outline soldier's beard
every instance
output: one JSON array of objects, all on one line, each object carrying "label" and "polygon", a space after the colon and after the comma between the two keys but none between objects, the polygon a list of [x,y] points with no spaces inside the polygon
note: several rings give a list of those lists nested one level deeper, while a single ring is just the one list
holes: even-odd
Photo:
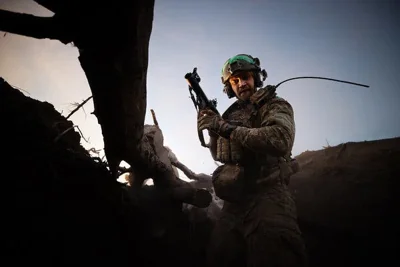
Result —
[{"label": "soldier's beard", "polygon": [[240,92],[238,96],[238,97],[240,100],[244,100],[245,101],[249,99],[254,92],[255,91],[254,88],[248,87],[250,86],[247,86],[243,88],[238,92]]}]

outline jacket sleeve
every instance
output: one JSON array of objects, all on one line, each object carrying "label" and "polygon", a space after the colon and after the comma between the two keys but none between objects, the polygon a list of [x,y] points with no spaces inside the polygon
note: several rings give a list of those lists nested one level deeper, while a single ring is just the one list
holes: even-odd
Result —
[{"label": "jacket sleeve", "polygon": [[295,129],[294,114],[292,106],[285,100],[281,98],[277,98],[261,107],[259,111],[261,120],[261,127],[255,128],[237,127],[230,135],[231,140],[238,142],[244,147],[259,153],[268,153],[277,156],[284,156],[290,152],[294,143],[295,133]]}]

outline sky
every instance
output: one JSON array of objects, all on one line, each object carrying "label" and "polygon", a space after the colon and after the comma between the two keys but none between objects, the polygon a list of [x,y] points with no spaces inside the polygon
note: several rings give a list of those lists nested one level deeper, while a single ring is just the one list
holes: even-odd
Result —
[{"label": "sky", "polygon": [[[146,124],[153,124],[150,109],[154,109],[165,139],[165,144],[172,149],[180,161],[196,172],[212,173],[216,166],[208,150],[200,145],[197,134],[196,111],[189,97],[188,86],[183,76],[197,67],[202,80],[201,86],[209,98],[218,98],[218,110],[222,113],[235,100],[227,98],[222,91],[220,74],[223,63],[229,58],[240,53],[249,54],[260,59],[261,65],[269,73],[265,84],[276,84],[285,79],[300,76],[319,76],[350,81],[369,85],[369,88],[328,81],[307,79],[288,82],[278,87],[278,95],[292,103],[295,112],[296,134],[293,155],[297,155],[307,150],[318,150],[328,145],[334,146],[346,142],[382,139],[400,136],[400,54],[399,47],[400,3],[396,1],[316,0],[250,0],[246,1],[230,0],[185,0],[155,0],[153,28],[150,40],[147,85],[147,103]],[[0,75],[9,83],[25,90],[30,97],[52,103],[56,109],[66,116],[73,108],[72,103],[81,102],[92,94],[78,60],[79,53],[75,47],[47,39],[41,40],[0,32]],[[93,102],[89,101],[84,108],[70,117],[90,142],[81,141],[85,148],[103,149],[103,141],[100,128],[94,115],[89,114],[93,111]],[[30,0],[0,0],[0,9],[8,10],[42,16],[52,16],[51,12]]]}]

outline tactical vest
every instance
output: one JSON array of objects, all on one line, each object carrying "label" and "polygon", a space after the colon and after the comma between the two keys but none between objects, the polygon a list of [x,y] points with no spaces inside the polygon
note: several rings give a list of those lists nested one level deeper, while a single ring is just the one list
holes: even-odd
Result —
[{"label": "tactical vest", "polygon": [[[270,155],[267,153],[255,153],[255,152],[243,147],[239,142],[219,137],[217,140],[217,148],[216,159],[221,162],[227,164],[237,164],[244,167],[247,172],[250,176],[254,176],[258,178],[267,176],[278,169],[283,160],[287,162],[291,161],[290,154],[283,158]],[[222,115],[223,119],[234,125],[250,128],[257,128],[261,127],[261,118],[258,110],[264,105],[268,105],[271,100],[277,97],[274,91],[269,91],[268,88],[264,88],[258,90],[249,101],[246,102],[239,100],[233,103]]]}]

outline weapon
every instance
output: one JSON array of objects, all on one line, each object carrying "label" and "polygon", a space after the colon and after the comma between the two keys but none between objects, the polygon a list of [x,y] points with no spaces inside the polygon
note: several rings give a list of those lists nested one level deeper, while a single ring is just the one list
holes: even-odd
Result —
[{"label": "weapon", "polygon": [[[209,100],[202,89],[199,83],[200,83],[201,79],[197,72],[197,68],[196,66],[190,74],[190,72],[185,75],[185,79],[186,79],[189,85],[189,90],[190,96],[194,104],[195,108],[198,112],[205,109],[209,109],[218,114],[219,114],[218,110],[216,109],[217,105],[217,101],[218,100],[214,99]],[[198,136],[202,146],[205,147],[209,147],[209,144],[205,144],[203,132],[202,131],[198,131]]]}]

